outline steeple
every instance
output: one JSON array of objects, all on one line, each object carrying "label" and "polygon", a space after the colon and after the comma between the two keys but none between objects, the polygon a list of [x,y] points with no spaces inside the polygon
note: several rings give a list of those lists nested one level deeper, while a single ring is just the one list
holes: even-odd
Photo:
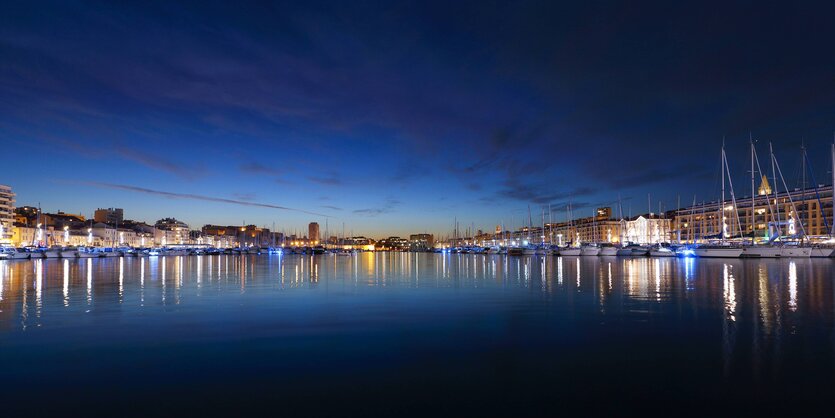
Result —
[{"label": "steeple", "polygon": [[772,190],[767,178],[764,174],[761,179],[761,183],[758,189],[758,194],[762,196],[771,194]]}]

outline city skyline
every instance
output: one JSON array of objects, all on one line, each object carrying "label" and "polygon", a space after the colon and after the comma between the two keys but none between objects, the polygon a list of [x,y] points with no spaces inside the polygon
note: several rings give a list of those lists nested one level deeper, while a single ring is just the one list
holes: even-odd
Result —
[{"label": "city skyline", "polygon": [[0,22],[0,137],[16,153],[13,167],[0,182],[14,187],[19,205],[41,205],[45,211],[91,214],[98,207],[125,207],[128,218],[151,221],[170,216],[192,225],[219,224],[287,225],[304,232],[309,222],[379,238],[417,233],[450,234],[454,221],[488,230],[498,223],[517,228],[550,204],[555,220],[566,218],[564,206],[571,201],[576,217],[590,216],[594,208],[622,203],[633,215],[680,204],[718,198],[719,152],[724,137],[736,185],[746,184],[749,133],[764,153],[772,140],[791,188],[799,181],[801,143],[806,142],[818,182],[827,183],[835,90],[830,81],[835,62],[826,43],[835,36],[824,9],[799,5],[678,6],[673,14],[661,3],[635,11],[627,5],[570,5],[514,2],[489,8],[428,2],[413,4],[253,4],[246,8],[218,5],[191,7],[184,5],[78,5],[57,2],[48,7],[23,3],[5,6]]}]

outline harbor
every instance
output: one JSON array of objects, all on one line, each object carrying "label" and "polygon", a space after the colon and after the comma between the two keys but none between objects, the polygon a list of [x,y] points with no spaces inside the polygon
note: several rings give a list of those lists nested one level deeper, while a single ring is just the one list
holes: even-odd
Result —
[{"label": "harbor", "polygon": [[[741,401],[766,395],[814,408],[827,398],[821,393],[833,383],[831,354],[835,324],[833,265],[829,260],[703,259],[600,257],[487,257],[475,254],[388,252],[364,252],[351,257],[233,255],[0,261],[0,337],[3,343],[5,396],[18,400],[7,406],[9,414],[24,413],[45,389],[53,399],[38,410],[51,414],[68,407],[102,415],[132,398],[136,391],[176,390],[180,395],[166,404],[169,412],[208,413],[268,404],[279,391],[286,405],[316,414],[360,413],[365,405],[351,400],[373,389],[376,405],[387,408],[403,404],[429,379],[437,390],[453,391],[441,401],[449,411],[465,412],[471,403],[503,413],[535,414],[555,392],[574,402],[593,402],[604,387],[618,406],[675,405],[698,396],[731,409]],[[224,379],[210,384],[224,396],[201,396],[206,385],[201,372],[209,363],[221,368]],[[137,415],[158,410],[152,401],[135,405]],[[483,392],[501,391],[502,399],[484,400]],[[7,383],[34,380],[39,390]],[[438,405],[416,404],[411,411],[421,413]],[[316,402],[326,392],[333,402]],[[662,398],[644,388],[665,391]],[[759,402],[753,409],[775,404]],[[662,377],[675,372],[676,380]]]}]

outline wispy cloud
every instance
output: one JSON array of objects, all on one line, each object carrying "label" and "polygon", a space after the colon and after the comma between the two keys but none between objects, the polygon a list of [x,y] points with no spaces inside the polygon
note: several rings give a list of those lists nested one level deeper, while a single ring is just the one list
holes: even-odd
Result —
[{"label": "wispy cloud", "polygon": [[365,216],[376,216],[393,212],[396,206],[400,205],[402,203],[398,200],[389,198],[381,207],[377,207],[357,209],[352,212],[355,214]]},{"label": "wispy cloud", "polygon": [[115,153],[124,159],[136,162],[152,169],[165,171],[176,175],[186,179],[193,179],[205,173],[205,170],[174,162],[157,155],[153,155],[137,150],[121,146],[114,149]]},{"label": "wispy cloud", "polygon": [[222,198],[195,194],[170,192],[151,189],[136,186],[106,183],[96,182],[86,182],[84,183],[96,187],[114,189],[156,195],[176,199],[186,199],[234,204],[239,205],[293,211],[319,216],[327,217],[327,215],[314,212],[277,205],[243,200]]},{"label": "wispy cloud", "polygon": [[344,210],[341,208],[336,206],[328,205],[323,205],[319,207],[332,210],[339,211]]}]

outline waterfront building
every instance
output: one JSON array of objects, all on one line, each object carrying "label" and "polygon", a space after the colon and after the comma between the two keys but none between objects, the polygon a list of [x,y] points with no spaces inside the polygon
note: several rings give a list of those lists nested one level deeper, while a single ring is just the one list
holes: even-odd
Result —
[{"label": "waterfront building", "polygon": [[831,185],[825,185],[804,189],[797,188],[788,192],[774,192],[767,179],[763,178],[760,183],[757,196],[747,196],[733,200],[705,202],[673,211],[674,220],[673,231],[673,240],[687,243],[708,241],[714,239],[743,239],[764,242],[779,238],[783,240],[798,239],[805,235],[817,240],[829,239],[833,225],[833,190]]},{"label": "waterfront building", "polygon": [[105,209],[99,208],[94,212],[94,218],[95,222],[104,223],[115,226],[117,226],[121,224],[124,218],[124,212],[122,208],[109,208]]},{"label": "waterfront building", "polygon": [[403,238],[397,237],[389,237],[378,241],[375,245],[375,249],[379,251],[404,251],[409,249],[409,241]]},{"label": "waterfront building", "polygon": [[157,221],[155,224],[156,229],[154,238],[156,243],[161,245],[182,244],[186,243],[188,240],[190,228],[187,224],[174,218],[164,218]]},{"label": "waterfront building", "polygon": [[409,249],[413,251],[424,251],[434,247],[434,236],[431,234],[427,234],[414,234],[410,235],[409,240]]},{"label": "waterfront building", "polygon": [[308,240],[312,242],[313,245],[318,245],[320,238],[320,233],[319,224],[316,222],[311,222],[308,226]]},{"label": "waterfront building", "polygon": [[10,186],[4,185],[0,185],[0,243],[9,243],[14,233],[13,230],[13,226],[15,222],[15,195]]},{"label": "waterfront building", "polygon": [[651,244],[670,242],[672,219],[666,216],[652,213],[621,220],[612,219],[611,207],[597,208],[593,216],[563,222],[547,223],[542,226],[526,226],[514,231],[503,231],[499,227],[496,233],[485,233],[469,238],[460,238],[450,241],[451,246],[476,245],[508,245],[549,244],[562,246],[589,243],[601,243],[624,244],[628,243]]}]

